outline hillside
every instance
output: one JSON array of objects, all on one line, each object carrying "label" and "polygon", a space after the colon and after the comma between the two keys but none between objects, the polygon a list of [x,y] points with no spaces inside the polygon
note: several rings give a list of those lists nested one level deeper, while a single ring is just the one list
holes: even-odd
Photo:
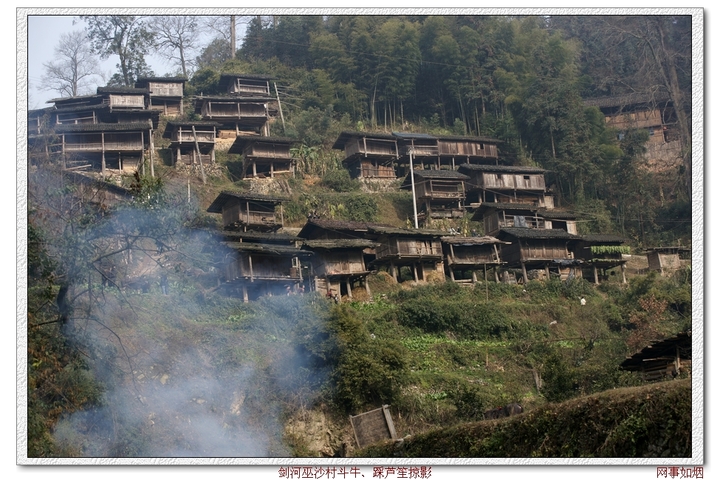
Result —
[{"label": "hillside", "polygon": [[471,457],[551,458],[564,457],[612,457],[616,458],[641,457],[679,458],[692,456],[691,384],[689,379],[636,387],[616,389],[555,404],[550,404],[507,419],[472,423],[432,431],[406,438],[402,442],[370,447],[355,453],[356,457],[464,458]]}]

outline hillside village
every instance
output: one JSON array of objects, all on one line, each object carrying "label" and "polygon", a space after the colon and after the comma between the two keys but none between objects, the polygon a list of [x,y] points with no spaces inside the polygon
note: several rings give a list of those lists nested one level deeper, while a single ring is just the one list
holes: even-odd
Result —
[{"label": "hillside village", "polygon": [[[574,212],[555,207],[554,195],[545,187],[545,169],[508,163],[502,158],[500,140],[485,137],[441,136],[420,133],[343,131],[332,146],[343,153],[342,164],[351,177],[371,186],[399,184],[400,189],[411,191],[414,210],[411,229],[380,223],[333,220],[310,215],[300,231],[284,230],[283,196],[253,193],[252,183],[296,176],[296,163],[292,148],[298,140],[268,136],[270,123],[278,120],[279,104],[271,95],[271,77],[240,74],[222,74],[220,84],[228,91],[223,95],[183,98],[183,78],[140,78],[134,88],[98,88],[96,95],[56,99],[52,107],[28,112],[30,149],[60,160],[65,170],[101,180],[139,172],[152,176],[161,157],[152,140],[156,135],[168,140],[171,166],[190,166],[202,172],[216,166],[216,149],[229,145],[226,153],[242,156],[242,177],[250,182],[250,191],[221,191],[207,208],[207,212],[220,215],[224,245],[235,254],[222,253],[220,279],[247,301],[263,295],[279,295],[291,291],[317,291],[326,296],[353,299],[353,289],[362,288],[372,298],[366,279],[371,272],[384,271],[398,281],[404,268],[414,282],[445,280],[473,284],[480,278],[514,283],[557,276],[561,279],[584,278],[596,283],[616,272],[626,284],[626,265],[630,250],[624,237],[608,233],[578,234]],[[177,120],[185,104],[191,104],[200,120]],[[461,219],[468,217],[482,226],[482,231],[463,229]],[[688,249],[665,247],[671,256]],[[157,131],[161,116],[167,119],[161,132]],[[634,128],[646,128],[649,121],[640,121]],[[662,262],[655,261],[652,268],[662,271]],[[49,130],[56,136],[51,143],[46,140]],[[664,260],[667,274],[670,261]],[[657,119],[657,111],[647,115]]]},{"label": "hillside village", "polygon": [[[600,423],[591,411],[596,402],[618,410],[622,425],[603,425],[599,440],[584,451],[538,441],[518,455],[615,456],[632,442],[632,455],[681,456],[690,451],[685,436],[670,444],[657,429],[656,415],[679,419],[677,425],[689,425],[689,380],[692,369],[691,327],[691,249],[682,241],[653,244],[642,235],[624,235],[580,201],[579,212],[558,184],[558,176],[496,137],[427,129],[408,122],[345,124],[319,147],[286,126],[288,108],[277,91],[283,81],[271,74],[222,72],[212,93],[190,89],[187,77],[138,76],[133,87],[98,87],[95,94],[52,99],[47,108],[28,111],[28,168],[36,189],[49,195],[31,206],[31,246],[52,245],[42,234],[62,232],[67,257],[32,251],[34,325],[50,325],[74,340],[29,352],[43,378],[55,380],[46,353],[56,348],[79,372],[94,364],[102,389],[79,381],[82,399],[47,414],[39,456],[175,456],[177,451],[215,457],[212,447],[196,446],[204,436],[186,425],[203,415],[222,419],[215,435],[229,441],[217,450],[229,456],[428,456],[427,443],[444,436],[443,427],[462,425],[481,439],[502,435],[505,427],[526,436],[528,425],[572,411]],[[618,95],[584,100],[618,136],[648,131],[644,158],[652,174],[674,176],[682,164],[676,113],[669,98]],[[131,409],[132,425],[144,434],[107,433],[90,417],[70,421],[64,416],[103,404]],[[353,420],[365,412],[382,412],[384,446],[361,443]],[[486,444],[457,446],[444,439],[441,456],[505,456]],[[633,415],[648,424],[604,443]],[[168,390],[188,390],[181,406],[161,408]],[[244,444],[247,431],[263,439],[259,451]],[[92,346],[87,361],[72,349],[73,342]],[[645,383],[678,379],[666,393]],[[634,403],[636,395],[647,399],[655,414]],[[93,439],[113,437],[108,447],[92,447]],[[100,334],[87,326],[99,317]],[[48,405],[65,403],[50,394]]]}]

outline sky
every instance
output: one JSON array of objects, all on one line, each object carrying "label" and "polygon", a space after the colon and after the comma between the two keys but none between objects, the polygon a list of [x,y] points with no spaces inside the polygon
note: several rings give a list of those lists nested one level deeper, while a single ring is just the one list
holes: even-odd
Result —
[{"label": "sky", "polygon": [[[28,16],[28,36],[27,40],[28,66],[28,108],[32,110],[51,106],[45,102],[61,96],[57,91],[42,90],[40,81],[45,69],[43,65],[54,60],[54,50],[59,41],[62,34],[78,30],[84,30],[86,24],[76,16],[68,15],[57,15],[53,16],[41,15]],[[175,67],[158,55],[151,55],[145,58],[148,64],[157,76],[163,76],[168,73],[175,73]],[[106,78],[117,72],[118,57],[114,55],[101,62],[101,71],[106,74]],[[205,35],[201,41],[206,44],[212,39],[212,35]]]},{"label": "sky", "polygon": [[[85,27],[82,22],[73,25],[71,16],[57,17],[41,17],[29,19],[27,44],[23,45],[22,39],[16,38],[21,54],[23,48],[27,48],[27,69],[29,88],[28,108],[43,108],[47,100],[60,96],[55,92],[42,92],[34,88],[43,73],[42,63],[53,60],[53,50],[62,33]],[[711,113],[718,111],[712,96],[711,81],[716,78],[716,62],[711,62],[712,52],[717,46],[717,37],[713,31],[714,18],[710,8],[705,8],[704,14],[705,28],[703,42],[705,51],[704,58],[704,65],[708,73],[704,75],[705,90],[704,94],[708,107],[701,107],[706,116],[705,123],[700,124],[700,130],[711,132]],[[545,469],[546,477],[551,478],[574,478],[581,475],[584,479],[598,478],[656,478],[654,468],[644,467],[640,469],[620,468],[561,469]],[[716,417],[711,409],[705,409],[704,423],[706,435],[704,452],[706,461],[705,478],[714,478],[710,472],[719,470],[711,453],[710,435],[712,420]],[[717,330],[710,313],[708,303],[705,307],[705,314],[709,320],[705,324],[706,341],[705,368],[711,372],[710,363],[716,361],[717,355],[713,356],[707,345],[710,341],[710,335],[716,336]],[[5,31],[12,31],[17,14],[15,8],[3,7]],[[717,382],[705,381],[705,403],[710,404],[717,400]],[[149,62],[157,75],[162,75],[171,70],[171,66],[158,59],[152,58]],[[713,250],[708,248],[705,260],[708,264],[708,268],[704,267],[703,258],[697,267],[710,273],[712,266],[718,266]],[[711,239],[714,235],[714,229],[709,226],[699,230],[697,235],[704,236],[704,245],[712,245]],[[483,473],[497,474],[503,471],[496,468],[484,467],[472,469],[473,477]],[[712,159],[712,135],[708,135],[708,140],[703,143],[705,147],[705,158]],[[442,468],[433,469],[433,478],[471,478],[462,474],[451,477],[442,475]],[[711,161],[704,165],[704,176],[717,179]],[[6,364],[14,364],[12,356],[13,349],[7,341],[3,350],[11,355],[5,355]],[[115,71],[116,58],[112,57],[102,65],[104,71]],[[704,291],[715,291],[712,274],[705,279]],[[717,201],[711,189],[707,189],[707,196],[702,199],[710,206]],[[662,6],[662,2],[655,1],[646,5],[633,5],[647,7],[677,7],[677,3]],[[234,469],[225,471],[214,469],[213,474],[221,473],[236,478],[239,472]],[[9,294],[2,298],[4,305],[13,305],[11,289],[7,289]],[[278,478],[276,469],[272,471],[265,469],[266,474],[257,478]],[[526,470],[526,476],[521,471],[518,478],[537,476],[537,469]],[[103,474],[120,476],[128,473],[121,470],[114,472],[105,470]],[[11,452],[3,457],[4,465],[12,465]],[[17,191],[10,181],[6,183],[5,193]],[[3,379],[7,385],[12,382],[9,367]],[[11,399],[7,398],[5,403],[7,413],[13,411]],[[627,3],[616,5],[604,1],[605,7],[616,7],[629,6]],[[33,475],[47,475],[47,470],[39,471],[36,466]],[[554,2],[553,6],[563,7],[563,2]],[[183,472],[195,476],[199,471]],[[22,7],[28,5],[8,5],[12,7]],[[7,340],[11,339],[13,335],[6,335]],[[16,471],[24,470],[18,467],[14,467]],[[717,435],[712,435],[713,440],[717,440]],[[458,6],[463,6],[463,2],[457,2]],[[18,208],[22,208],[19,197]],[[2,52],[7,56],[11,52]],[[9,435],[12,429],[6,429]],[[9,447],[5,452],[13,450]],[[7,435],[6,441],[11,442]],[[23,268],[19,263],[17,268]],[[25,473],[29,473],[26,466]]]}]

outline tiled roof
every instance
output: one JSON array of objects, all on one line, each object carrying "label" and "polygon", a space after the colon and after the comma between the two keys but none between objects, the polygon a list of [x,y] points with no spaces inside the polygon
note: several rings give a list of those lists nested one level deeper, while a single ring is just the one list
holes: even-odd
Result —
[{"label": "tiled roof", "polygon": [[494,237],[490,236],[475,237],[453,236],[445,236],[440,238],[443,243],[455,245],[480,245],[502,243],[507,243],[500,240]]}]

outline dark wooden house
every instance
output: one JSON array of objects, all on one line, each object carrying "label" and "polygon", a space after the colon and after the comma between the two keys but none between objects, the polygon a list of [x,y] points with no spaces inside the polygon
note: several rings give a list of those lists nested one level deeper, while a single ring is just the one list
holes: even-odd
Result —
[{"label": "dark wooden house", "polygon": [[497,268],[503,264],[500,253],[500,248],[505,243],[492,236],[471,237],[459,236],[446,236],[441,238],[446,271],[452,280],[460,283],[477,282],[477,274],[480,270],[486,282],[488,266],[492,269],[492,276],[498,281]]},{"label": "dark wooden house", "polygon": [[669,275],[683,267],[683,262],[688,263],[690,259],[691,248],[675,246],[668,246],[666,247],[656,247],[645,250],[648,262],[648,266],[650,270],[658,271],[661,275],[665,276]]},{"label": "dark wooden house", "polygon": [[222,191],[208,208],[206,212],[222,214],[223,227],[228,230],[272,232],[283,227],[282,202],[286,199],[272,196],[239,192]]},{"label": "dark wooden house", "polygon": [[375,236],[378,246],[375,251],[376,255],[373,265],[379,268],[385,268],[397,280],[401,279],[399,269],[408,266],[415,281],[427,281],[436,278],[444,281],[443,253],[440,238],[446,234],[444,232],[429,230],[410,230],[391,227],[369,226],[369,233]]},{"label": "dark wooden house", "polygon": [[213,122],[176,122],[172,121],[167,123],[163,137],[171,140],[170,149],[173,163],[196,164],[200,163],[207,164],[215,163],[215,141],[220,124]]},{"label": "dark wooden house", "polygon": [[237,289],[246,303],[264,295],[285,295],[297,293],[305,288],[308,279],[303,266],[313,254],[308,250],[300,249],[301,239],[290,235],[272,233],[238,232],[223,232],[223,243],[226,248],[222,253],[222,276],[227,286]]},{"label": "dark wooden house", "polygon": [[252,74],[236,74],[230,73],[228,74],[221,74],[219,81],[219,89],[225,93],[234,95],[250,97],[265,96],[272,96],[270,82],[274,77]]},{"label": "dark wooden house", "polygon": [[491,202],[531,204],[539,207],[554,208],[553,196],[546,194],[546,185],[544,177],[546,170],[540,168],[523,166],[468,164],[460,164],[457,170],[470,178],[467,183],[468,203],[480,203]]},{"label": "dark wooden house", "polygon": [[228,152],[232,154],[238,154],[243,156],[243,178],[274,177],[280,175],[294,175],[294,162],[291,153],[291,146],[297,141],[289,138],[248,136],[238,136]]},{"label": "dark wooden house", "polygon": [[489,163],[496,163],[499,157],[498,150],[499,140],[486,137],[458,136],[437,136],[438,150],[438,156],[440,157],[442,164],[447,165],[453,168],[462,164]]},{"label": "dark wooden house", "polygon": [[684,332],[672,337],[657,341],[622,362],[619,368],[623,370],[640,372],[644,381],[655,381],[674,378],[683,373],[690,373],[692,366],[692,338],[690,332]]},{"label": "dark wooden house", "polygon": [[178,116],[184,114],[184,105],[183,101],[184,93],[184,85],[187,79],[183,77],[139,77],[135,84],[136,88],[148,89],[150,100],[149,108],[158,111],[167,116]]},{"label": "dark wooden house", "polygon": [[397,139],[392,135],[380,133],[356,132],[345,131],[341,133],[332,149],[343,150],[345,157],[342,164],[349,171],[351,178],[372,179],[387,179],[392,180],[396,178],[395,164],[399,158]]},{"label": "dark wooden house", "polygon": [[654,95],[639,93],[626,94],[588,99],[584,101],[585,106],[597,106],[604,115],[607,126],[618,130],[621,136],[629,130],[646,129],[649,134],[649,144],[660,144],[672,141],[677,139],[677,134],[674,128],[677,122],[676,114],[669,96],[662,94]]},{"label": "dark wooden house", "polygon": [[70,169],[81,169],[100,170],[104,176],[108,168],[125,172],[135,172],[147,157],[152,161],[152,122],[143,123],[64,124],[55,126],[55,142],[51,147],[51,152],[60,154],[65,168]]},{"label": "dark wooden house", "polygon": [[364,250],[376,248],[377,244],[369,240],[361,239],[330,239],[326,240],[304,240],[303,247],[315,253],[311,259],[312,265],[312,274],[314,281],[314,290],[329,296],[339,295],[353,299],[352,289],[354,285],[363,285],[369,297],[371,293],[366,279],[370,272],[366,266]]},{"label": "dark wooden house", "polygon": [[269,132],[268,122],[272,116],[269,104],[274,101],[272,97],[264,96],[249,97],[224,95],[225,96],[199,96],[195,98],[195,113],[201,116],[203,120],[217,122],[222,124],[220,136],[224,138],[233,138],[239,135],[262,135],[267,136]]},{"label": "dark wooden house", "polygon": [[582,276],[581,266],[583,261],[574,258],[574,244],[581,238],[562,230],[554,229],[524,228],[510,227],[501,229],[496,236],[499,240],[510,243],[502,248],[501,257],[509,268],[521,268],[524,282],[529,281],[528,270],[543,270],[545,278],[549,278],[552,273],[556,273],[564,280],[571,276],[578,277]]},{"label": "dark wooden house", "polygon": [[418,222],[422,224],[431,219],[448,218],[461,218],[465,212],[464,206],[465,196],[464,183],[470,178],[454,170],[419,170],[415,169],[413,177],[409,173],[400,188],[411,190],[414,189],[415,198],[418,206]]},{"label": "dark wooden house", "polygon": [[623,253],[629,253],[629,248],[622,245],[627,240],[620,236],[608,234],[589,234],[587,235],[582,235],[580,240],[574,246],[574,257],[583,260],[584,264],[592,271],[592,279],[597,285],[600,281],[600,278],[607,278],[608,271],[612,269],[619,268],[622,276],[622,284],[627,282],[625,273],[627,260],[623,257]]}]

